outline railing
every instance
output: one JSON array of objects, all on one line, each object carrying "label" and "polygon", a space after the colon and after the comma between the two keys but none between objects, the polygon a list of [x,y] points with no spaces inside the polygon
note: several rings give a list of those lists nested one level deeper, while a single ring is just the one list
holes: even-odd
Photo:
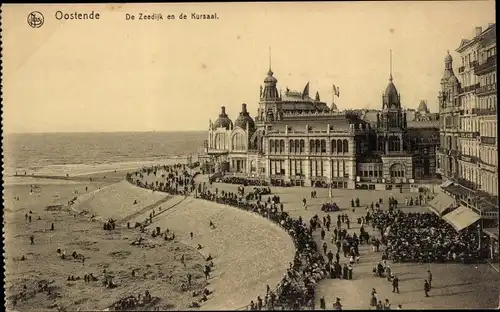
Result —
[{"label": "railing", "polygon": [[480,87],[480,85],[481,84],[477,83],[476,84],[464,87],[459,90],[459,93],[462,94],[468,92],[474,91]]},{"label": "railing", "polygon": [[481,144],[490,145],[496,145],[497,141],[497,138],[493,137],[481,136],[480,138]]},{"label": "railing", "polygon": [[481,169],[489,171],[493,173],[498,173],[498,166],[497,166],[490,164],[487,163],[482,160],[480,160],[479,164]]},{"label": "railing", "polygon": [[479,158],[475,156],[467,155],[460,155],[460,160],[471,163],[477,164],[479,160]]},{"label": "railing", "polygon": [[476,75],[480,75],[489,70],[492,69],[494,70],[494,66],[495,67],[497,62],[496,57],[496,55],[494,55],[487,58],[486,62],[485,62],[474,67],[474,74]]},{"label": "railing", "polygon": [[492,116],[496,115],[497,111],[496,108],[478,108],[476,114],[479,116]]},{"label": "railing", "polygon": [[460,132],[459,135],[460,138],[476,138],[480,136],[479,132],[474,132],[462,131],[464,132]]},{"label": "railing", "polygon": [[497,84],[495,83],[491,83],[493,84],[489,84],[481,86],[476,90],[476,94],[477,96],[484,95],[490,92],[495,93],[497,89]]},{"label": "railing", "polygon": [[469,67],[474,68],[479,65],[479,63],[476,59],[475,61],[473,61],[469,63]]}]

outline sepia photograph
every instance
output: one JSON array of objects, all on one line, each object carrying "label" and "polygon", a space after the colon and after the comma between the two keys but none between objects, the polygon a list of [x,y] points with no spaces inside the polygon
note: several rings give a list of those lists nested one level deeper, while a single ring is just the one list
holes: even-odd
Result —
[{"label": "sepia photograph", "polygon": [[494,0],[471,1],[418,1],[50,4],[4,4],[1,11],[2,63],[2,168],[4,308],[10,312],[69,311],[199,311],[500,309],[496,16]]}]

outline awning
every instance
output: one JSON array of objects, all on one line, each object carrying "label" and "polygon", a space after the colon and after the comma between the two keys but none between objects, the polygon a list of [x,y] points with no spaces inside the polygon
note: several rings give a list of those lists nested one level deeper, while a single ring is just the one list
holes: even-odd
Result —
[{"label": "awning", "polygon": [[443,216],[443,220],[447,221],[451,225],[454,227],[457,232],[458,232],[468,227],[480,219],[480,216],[471,210],[466,207],[461,205],[453,211]]},{"label": "awning", "polygon": [[444,181],[440,186],[442,188],[450,186],[452,183],[453,185],[453,182],[448,180]]},{"label": "awning", "polygon": [[455,199],[452,197],[444,193],[440,193],[437,195],[428,203],[430,209],[438,215],[441,216],[445,211],[447,209],[451,206],[455,204]]}]

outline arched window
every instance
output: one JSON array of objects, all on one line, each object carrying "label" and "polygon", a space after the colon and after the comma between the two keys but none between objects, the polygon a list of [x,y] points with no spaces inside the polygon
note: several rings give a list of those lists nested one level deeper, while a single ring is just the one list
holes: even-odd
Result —
[{"label": "arched window", "polygon": [[279,147],[280,153],[284,153],[285,151],[285,140],[280,140],[280,145]]},{"label": "arched window", "polygon": [[294,142],[293,140],[289,140],[289,153],[291,154],[295,152],[294,146],[295,148]]},{"label": "arched window", "polygon": [[337,152],[336,140],[332,140],[331,143],[331,153],[334,154]]},{"label": "arched window", "polygon": [[295,146],[295,153],[299,153],[300,151],[300,145],[299,140],[295,140],[294,142]]},{"label": "arched window", "polygon": [[348,153],[349,149],[348,145],[348,141],[349,140],[345,139],[343,141],[343,153]]},{"label": "arched window", "polygon": [[319,139],[315,140],[315,151],[316,153],[320,153],[321,148],[321,144]]},{"label": "arched window", "polygon": [[390,176],[394,178],[401,178],[405,176],[405,168],[402,164],[398,163],[399,164],[395,164],[390,167]]},{"label": "arched window", "polygon": [[226,149],[226,138],[224,133],[218,133],[215,135],[214,144],[215,149]]},{"label": "arched window", "polygon": [[269,140],[270,145],[269,146],[269,153],[273,153],[275,148],[275,144],[274,140]]},{"label": "arched window", "polygon": [[232,138],[232,150],[239,151],[244,151],[246,148],[245,142],[244,135],[240,133],[236,133]]},{"label": "arched window", "polygon": [[305,140],[301,139],[303,140],[300,140],[300,153],[304,153],[305,147]]},{"label": "arched window", "polygon": [[321,140],[321,153],[326,153],[326,140]]},{"label": "arched window", "polygon": [[310,140],[310,148],[309,146],[310,153],[314,153],[315,151],[315,142],[314,140]]},{"label": "arched window", "polygon": [[337,147],[337,153],[342,153],[343,151],[342,142],[341,140],[337,140],[337,145],[336,143]]}]

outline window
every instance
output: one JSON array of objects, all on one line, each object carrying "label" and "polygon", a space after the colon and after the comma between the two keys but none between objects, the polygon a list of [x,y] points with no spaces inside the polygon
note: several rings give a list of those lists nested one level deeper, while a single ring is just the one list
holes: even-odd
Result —
[{"label": "window", "polygon": [[337,153],[342,153],[343,151],[342,145],[342,141],[341,140],[337,140]]},{"label": "window", "polygon": [[326,142],[325,140],[321,140],[321,153],[326,153]]}]

